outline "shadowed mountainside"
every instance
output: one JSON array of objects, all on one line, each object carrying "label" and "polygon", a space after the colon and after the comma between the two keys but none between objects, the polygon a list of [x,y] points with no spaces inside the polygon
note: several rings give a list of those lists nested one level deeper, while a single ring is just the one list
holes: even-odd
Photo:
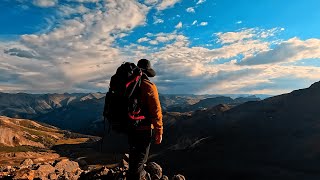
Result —
[{"label": "shadowed mountainside", "polygon": [[250,179],[277,179],[281,180],[292,179],[320,179],[320,174],[318,170],[320,164],[319,157],[320,151],[318,143],[318,139],[320,136],[319,126],[320,122],[320,112],[317,105],[320,104],[320,81],[307,88],[294,91],[290,93],[273,97],[260,101],[245,103],[218,114],[206,111],[197,112],[202,115],[201,121],[195,120],[188,126],[177,123],[172,123],[172,133],[176,133],[172,139],[170,134],[163,139],[169,138],[165,141],[173,141],[189,134],[197,133],[211,138],[205,139],[196,145],[178,150],[172,150],[161,153],[154,157],[158,161],[169,166],[163,168],[168,171],[175,171],[179,170],[192,179],[211,179],[215,178],[224,179],[237,179],[241,178]]}]

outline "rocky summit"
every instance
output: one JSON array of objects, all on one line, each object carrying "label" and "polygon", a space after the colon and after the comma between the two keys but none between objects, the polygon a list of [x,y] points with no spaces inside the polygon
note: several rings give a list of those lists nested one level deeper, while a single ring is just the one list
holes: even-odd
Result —
[{"label": "rocky summit", "polygon": [[[96,167],[88,167],[84,161],[72,161],[68,159],[64,159],[41,163],[35,163],[30,159],[26,159],[18,166],[4,166],[0,167],[0,179],[9,179],[18,180],[22,179],[27,180],[39,179],[44,180],[48,179],[53,180],[61,179],[78,180],[76,179],[89,180],[101,179],[110,180],[125,180],[127,176],[129,166],[128,166],[127,158],[121,160],[117,165],[112,167],[112,168],[104,166]],[[160,165],[154,162],[149,163],[145,164],[145,168],[148,173],[147,175],[150,180],[165,180],[169,179],[167,175],[163,175],[162,169]],[[171,180],[185,180],[185,176],[179,174],[173,176]]]},{"label": "rocky summit", "polygon": [[[124,155],[120,152],[111,152],[102,146],[101,138],[97,137],[78,134],[62,130],[52,126],[25,119],[10,118],[2,116],[0,118],[0,171],[0,179],[106,179],[115,180],[126,179],[129,166],[129,157],[128,153]],[[162,169],[160,165],[154,162],[151,162],[144,165],[151,179],[168,179],[168,176],[163,175]],[[105,144],[110,142],[106,140]],[[107,146],[113,148],[112,146]]]}]

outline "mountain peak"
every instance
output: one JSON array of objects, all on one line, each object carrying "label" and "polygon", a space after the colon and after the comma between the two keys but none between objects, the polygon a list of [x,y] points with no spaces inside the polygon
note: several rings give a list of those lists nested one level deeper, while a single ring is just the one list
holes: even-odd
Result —
[{"label": "mountain peak", "polygon": [[320,81],[314,83],[308,88],[313,89],[319,89],[320,91]]}]

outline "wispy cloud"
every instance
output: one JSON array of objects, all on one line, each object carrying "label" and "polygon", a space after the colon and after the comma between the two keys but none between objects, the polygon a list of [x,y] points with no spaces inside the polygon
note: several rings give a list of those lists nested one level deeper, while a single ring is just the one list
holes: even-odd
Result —
[{"label": "wispy cloud", "polygon": [[144,3],[148,5],[153,5],[157,4],[159,0],[145,0]]},{"label": "wispy cloud", "polygon": [[158,43],[159,42],[155,40],[151,40],[150,42],[149,40],[149,44],[153,45],[157,45]]},{"label": "wispy cloud", "polygon": [[190,13],[195,13],[195,11],[193,7],[190,7],[185,10]]},{"label": "wispy cloud", "polygon": [[203,26],[207,26],[208,24],[208,22],[202,22],[198,25]]},{"label": "wispy cloud", "polygon": [[58,1],[59,0],[34,0],[32,1],[35,6],[44,7],[51,7],[57,5]]},{"label": "wispy cloud", "polygon": [[182,22],[180,22],[174,27],[177,29],[183,28],[181,27],[183,26]]},{"label": "wispy cloud", "polygon": [[236,32],[228,32],[224,33],[220,32],[215,34],[218,36],[218,42],[223,44],[232,43],[247,39],[252,38],[254,35],[255,37],[255,30],[253,29],[247,29],[242,31]]},{"label": "wispy cloud", "polygon": [[304,59],[313,59],[320,58],[320,40],[318,39],[309,39],[304,41],[297,38],[293,38],[288,40],[281,43],[274,48],[267,51],[261,52],[254,56],[249,57],[244,59],[240,62],[237,64],[242,65],[251,65],[270,64],[288,62],[292,62]]},{"label": "wispy cloud", "polygon": [[195,4],[199,5],[197,4],[201,4],[207,1],[205,0],[200,0]]},{"label": "wispy cloud", "polygon": [[139,43],[149,41],[150,39],[146,37],[142,37],[144,38],[140,38],[136,41]]},{"label": "wispy cloud", "polygon": [[195,24],[199,21],[195,20],[194,20],[192,24],[193,25],[197,25]]},{"label": "wispy cloud", "polygon": [[160,24],[164,23],[164,20],[159,18],[155,16],[153,17],[154,19],[154,24]]}]

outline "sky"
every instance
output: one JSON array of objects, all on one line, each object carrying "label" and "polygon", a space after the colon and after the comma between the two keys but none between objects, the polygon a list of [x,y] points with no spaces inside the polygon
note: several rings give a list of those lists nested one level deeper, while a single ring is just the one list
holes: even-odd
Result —
[{"label": "sky", "polygon": [[72,0],[0,0],[0,92],[52,93],[77,92],[107,92],[110,78],[124,61],[136,63],[141,58],[149,59],[158,76],[151,79],[157,86],[160,93],[165,94],[265,94],[276,95],[307,87],[320,80],[320,10],[320,1],[316,0],[236,0]]}]

